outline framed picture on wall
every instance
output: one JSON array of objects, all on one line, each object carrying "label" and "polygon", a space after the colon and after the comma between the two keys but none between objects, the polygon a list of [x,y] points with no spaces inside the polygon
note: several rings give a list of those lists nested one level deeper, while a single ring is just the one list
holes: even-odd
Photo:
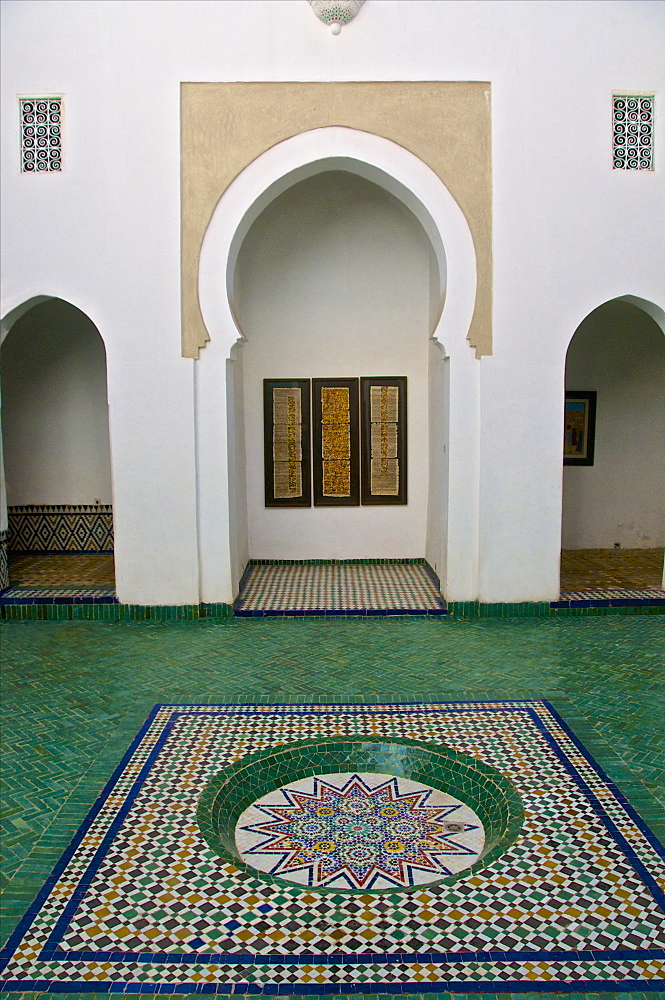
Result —
[{"label": "framed picture on wall", "polygon": [[316,379],[312,379],[313,412],[313,481],[315,506],[355,506],[360,504],[359,445],[359,389],[358,378],[342,378]]},{"label": "framed picture on wall", "polygon": [[594,464],[595,420],[596,416],[596,391],[572,391],[566,390],[565,395],[563,460],[565,465],[581,465],[590,466]]},{"label": "framed picture on wall", "polygon": [[274,380],[264,379],[264,439],[265,507],[311,507],[310,415],[310,380]]},{"label": "framed picture on wall", "polygon": [[362,432],[362,504],[407,504],[407,466],[406,377],[362,377],[361,382]]}]

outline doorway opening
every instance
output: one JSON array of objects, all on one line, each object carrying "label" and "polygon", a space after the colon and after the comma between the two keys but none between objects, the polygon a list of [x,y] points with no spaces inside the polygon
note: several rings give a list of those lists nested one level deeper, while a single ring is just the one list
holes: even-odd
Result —
[{"label": "doorway opening", "polygon": [[[230,397],[235,400],[234,474],[243,481],[239,484],[247,542],[242,565],[281,564],[268,588],[273,601],[278,576],[284,593],[281,607],[293,607],[294,584],[282,564],[326,563],[327,570],[296,570],[297,576],[325,573],[313,586],[326,592],[326,611],[350,601],[348,579],[351,562],[362,562],[377,594],[384,585],[374,564],[425,562],[428,521],[430,441],[444,432],[431,421],[430,367],[441,359],[430,337],[440,310],[443,280],[433,247],[420,222],[399,199],[369,179],[342,169],[322,171],[292,185],[267,205],[250,226],[238,253],[232,289],[237,320],[244,337],[232,352]],[[282,379],[358,379],[365,378],[405,378],[408,389],[408,504],[393,504],[268,507],[265,502],[263,380]],[[390,607],[405,607],[413,603],[405,591],[413,583],[400,581]],[[372,599],[360,597],[366,582],[351,586],[360,611],[368,608]],[[306,596],[300,595],[297,606],[312,607]],[[254,584],[267,571],[253,569]],[[240,603],[249,604],[248,592]]]},{"label": "doorway opening", "polygon": [[[665,533],[665,347],[664,328],[659,310],[651,304],[628,296],[607,301],[588,315],[575,332],[568,349],[566,363],[567,407],[582,409],[589,395],[596,406],[594,439],[584,443],[593,447],[590,461],[564,465],[562,526],[561,599],[626,600],[662,598]],[[573,421],[567,420],[569,434],[583,450]]]},{"label": "doorway opening", "polygon": [[115,600],[112,491],[105,349],[100,333],[88,316],[69,302],[58,298],[39,298],[14,311],[4,323],[7,332],[1,346],[2,373],[1,378],[5,542],[7,552],[8,570],[2,595],[3,603],[41,603],[107,602]]}]

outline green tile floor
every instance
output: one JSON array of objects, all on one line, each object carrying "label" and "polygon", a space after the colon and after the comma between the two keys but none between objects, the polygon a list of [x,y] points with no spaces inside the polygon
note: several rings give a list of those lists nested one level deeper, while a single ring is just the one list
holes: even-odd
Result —
[{"label": "green tile floor", "polygon": [[[3,810],[4,938],[31,901],[155,703],[360,701],[371,702],[525,698],[547,698],[552,702],[662,840],[665,835],[665,698],[665,625],[661,616],[635,614],[628,616],[468,620],[401,618],[346,620],[305,619],[136,622],[2,622],[3,705],[6,748]],[[637,992],[619,997],[659,997],[665,994]]]}]

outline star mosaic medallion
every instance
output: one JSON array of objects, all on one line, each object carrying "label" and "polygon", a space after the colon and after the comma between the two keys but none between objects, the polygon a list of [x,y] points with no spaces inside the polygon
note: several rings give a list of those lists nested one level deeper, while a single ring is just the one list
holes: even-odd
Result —
[{"label": "star mosaic medallion", "polygon": [[535,700],[397,705],[157,705],[38,896],[3,949],[0,991],[261,994],[589,991],[659,990],[665,978],[665,853],[656,838],[555,710],[545,702]]},{"label": "star mosaic medallion", "polygon": [[340,774],[329,777],[307,778],[262,797],[242,814],[236,829],[236,842],[243,860],[261,870],[309,886],[363,890],[406,887],[426,883],[469,867],[480,855],[485,841],[482,823],[471,809],[455,798],[406,779],[378,774]]}]

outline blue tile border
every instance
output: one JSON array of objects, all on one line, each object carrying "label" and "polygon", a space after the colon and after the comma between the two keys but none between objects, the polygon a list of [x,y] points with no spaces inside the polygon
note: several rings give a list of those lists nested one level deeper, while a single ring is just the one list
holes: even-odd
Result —
[{"label": "blue tile border", "polygon": [[656,607],[665,606],[665,595],[661,597],[628,597],[614,598],[610,597],[602,598],[560,600],[549,603],[552,609],[567,608],[596,608],[609,607],[613,608],[632,607]]},{"label": "blue tile border", "polygon": [[[67,596],[49,595],[45,593],[35,597],[7,596],[5,592],[0,592],[0,604],[8,606],[51,605],[65,605],[78,604],[85,605],[118,604],[118,598],[111,594],[96,596]],[[11,591],[16,588],[7,588]],[[39,589],[35,587],[30,589]]]},{"label": "blue tile border", "polygon": [[233,612],[234,617],[245,618],[343,618],[352,617],[388,617],[392,616],[429,617],[445,616],[449,613],[446,608],[434,609],[407,609],[403,608],[385,609],[336,609],[332,610],[320,609],[292,609],[244,610],[234,606]]},{"label": "blue tile border", "polygon": [[[583,980],[563,983],[559,981],[538,983],[531,980],[517,981],[507,984],[499,981],[488,984],[460,981],[452,981],[443,983],[343,984],[317,984],[314,988],[296,984],[283,985],[259,984],[161,984],[156,987],[141,982],[104,984],[104,989],[100,990],[99,985],[83,980],[69,984],[57,984],[45,979],[30,985],[30,992],[38,991],[56,994],[95,993],[100,996],[117,994],[251,996],[337,996],[369,994],[415,996],[434,993],[452,1000],[451,994],[484,994],[491,997],[497,994],[520,993],[547,993],[574,994],[577,998],[582,993],[592,992],[611,997],[617,992],[661,992],[662,982],[629,981],[617,982]],[[0,983],[0,992],[21,992],[25,987],[17,985],[6,991]]]}]

